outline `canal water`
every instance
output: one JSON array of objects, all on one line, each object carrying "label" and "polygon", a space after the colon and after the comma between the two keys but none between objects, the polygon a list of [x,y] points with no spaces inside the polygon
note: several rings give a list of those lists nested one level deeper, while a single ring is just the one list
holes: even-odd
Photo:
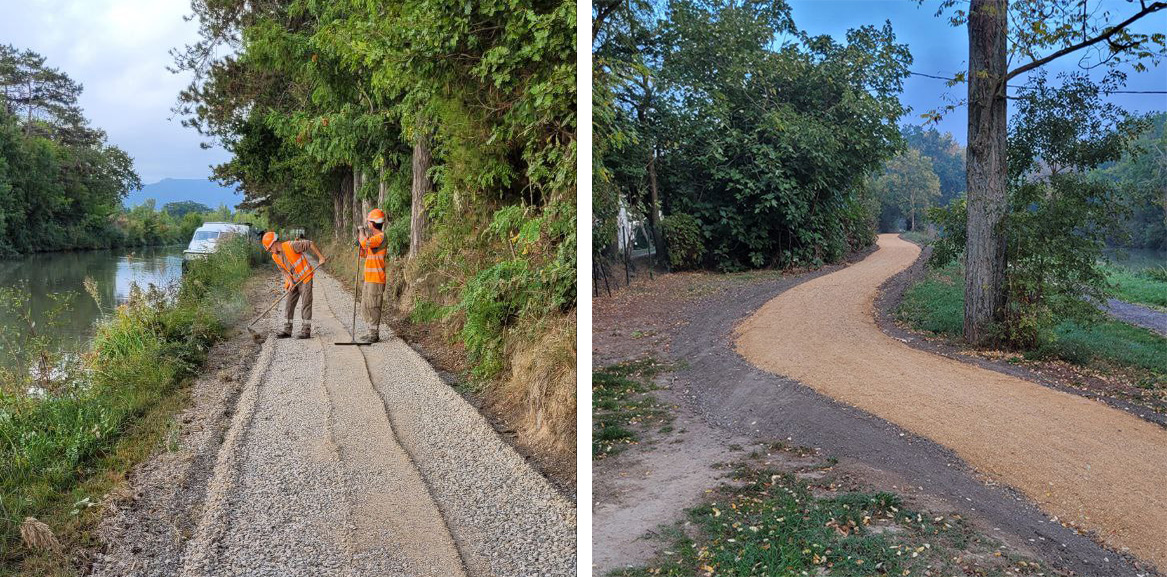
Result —
[{"label": "canal water", "polygon": [[[135,283],[144,289],[149,285],[176,288],[181,280],[182,246],[150,248],[43,253],[15,259],[0,260],[0,287],[22,291],[29,296],[28,309],[39,333],[53,335],[63,350],[82,350],[94,334],[96,321],[104,314],[109,315],[118,304],[126,302]],[[0,306],[0,330],[27,330],[17,314],[7,307]],[[91,279],[101,302],[100,306],[85,289],[86,279]],[[68,305],[53,320],[50,313],[63,297]],[[8,356],[3,349],[5,343],[0,338],[0,363],[6,363]]]},{"label": "canal water", "polygon": [[1149,249],[1140,249],[1126,248],[1124,249],[1108,249],[1105,251],[1107,255],[1116,265],[1134,270],[1140,270],[1148,268],[1167,266],[1167,251],[1161,251]]}]

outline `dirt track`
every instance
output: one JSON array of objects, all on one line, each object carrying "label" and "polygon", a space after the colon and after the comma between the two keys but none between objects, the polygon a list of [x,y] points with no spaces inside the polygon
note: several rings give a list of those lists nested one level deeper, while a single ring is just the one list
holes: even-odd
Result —
[{"label": "dirt track", "polygon": [[738,328],[737,350],[758,367],[796,380],[828,396],[882,418],[949,449],[991,479],[1018,488],[1050,515],[1096,532],[1115,549],[1125,549],[1164,568],[1167,564],[1167,430],[1097,402],[979,367],[916,350],[881,332],[875,324],[873,304],[879,284],[912,264],[920,249],[889,234],[879,239],[880,249],[862,262],[791,288],[767,303]]}]

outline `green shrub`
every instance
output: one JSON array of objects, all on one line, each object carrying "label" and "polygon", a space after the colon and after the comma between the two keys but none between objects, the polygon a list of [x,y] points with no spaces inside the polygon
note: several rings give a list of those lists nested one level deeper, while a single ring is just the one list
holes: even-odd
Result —
[{"label": "green shrub", "polygon": [[528,264],[525,259],[503,261],[480,272],[466,284],[461,303],[467,317],[461,333],[470,359],[475,365],[473,372],[479,378],[492,378],[505,367],[506,359],[503,343],[504,331],[525,308],[531,295],[528,274]]},{"label": "green shrub", "polygon": [[670,263],[673,269],[680,270],[696,268],[701,264],[705,251],[700,224],[693,216],[683,213],[675,213],[665,216],[662,220],[662,231],[667,249]]}]

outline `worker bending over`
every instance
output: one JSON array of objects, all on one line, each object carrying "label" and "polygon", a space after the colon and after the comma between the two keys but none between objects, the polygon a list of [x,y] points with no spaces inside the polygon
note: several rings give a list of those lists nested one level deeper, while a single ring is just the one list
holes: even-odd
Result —
[{"label": "worker bending over", "polygon": [[291,336],[295,309],[298,300],[301,301],[301,329],[297,337],[301,339],[311,338],[311,329],[314,269],[310,264],[304,253],[309,250],[315,255],[319,266],[323,265],[326,259],[311,240],[303,239],[279,242],[277,233],[269,230],[263,237],[262,242],[265,249],[270,253],[278,268],[283,273],[285,290],[291,289],[287,294],[285,310],[286,318],[283,330],[276,334],[276,338],[287,338]]},{"label": "worker bending over", "polygon": [[358,228],[358,232],[361,255],[365,257],[364,268],[364,280],[362,294],[363,316],[368,326],[368,333],[362,338],[362,342],[374,343],[379,341],[379,327],[382,311],[382,297],[386,282],[385,260],[387,251],[383,227],[385,220],[385,213],[378,207],[369,212],[365,225]]}]

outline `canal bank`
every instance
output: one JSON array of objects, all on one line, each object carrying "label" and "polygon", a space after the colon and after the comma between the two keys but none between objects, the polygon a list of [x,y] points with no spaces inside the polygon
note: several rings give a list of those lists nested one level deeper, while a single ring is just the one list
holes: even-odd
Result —
[{"label": "canal bank", "polygon": [[[187,405],[191,379],[206,370],[208,355],[252,309],[252,301],[268,300],[269,285],[252,278],[252,264],[263,262],[250,246],[239,244],[192,268],[169,299],[148,291],[129,297],[116,309],[118,275],[113,276],[111,301],[97,307],[109,316],[97,326],[91,345],[84,347],[75,371],[55,372],[49,382],[32,383],[29,372],[7,370],[0,374],[0,499],[0,574],[65,575],[84,573],[89,552],[100,545],[93,531],[109,496],[120,491],[134,466],[165,446],[179,425],[171,417]],[[35,387],[43,394],[27,394]]]}]

